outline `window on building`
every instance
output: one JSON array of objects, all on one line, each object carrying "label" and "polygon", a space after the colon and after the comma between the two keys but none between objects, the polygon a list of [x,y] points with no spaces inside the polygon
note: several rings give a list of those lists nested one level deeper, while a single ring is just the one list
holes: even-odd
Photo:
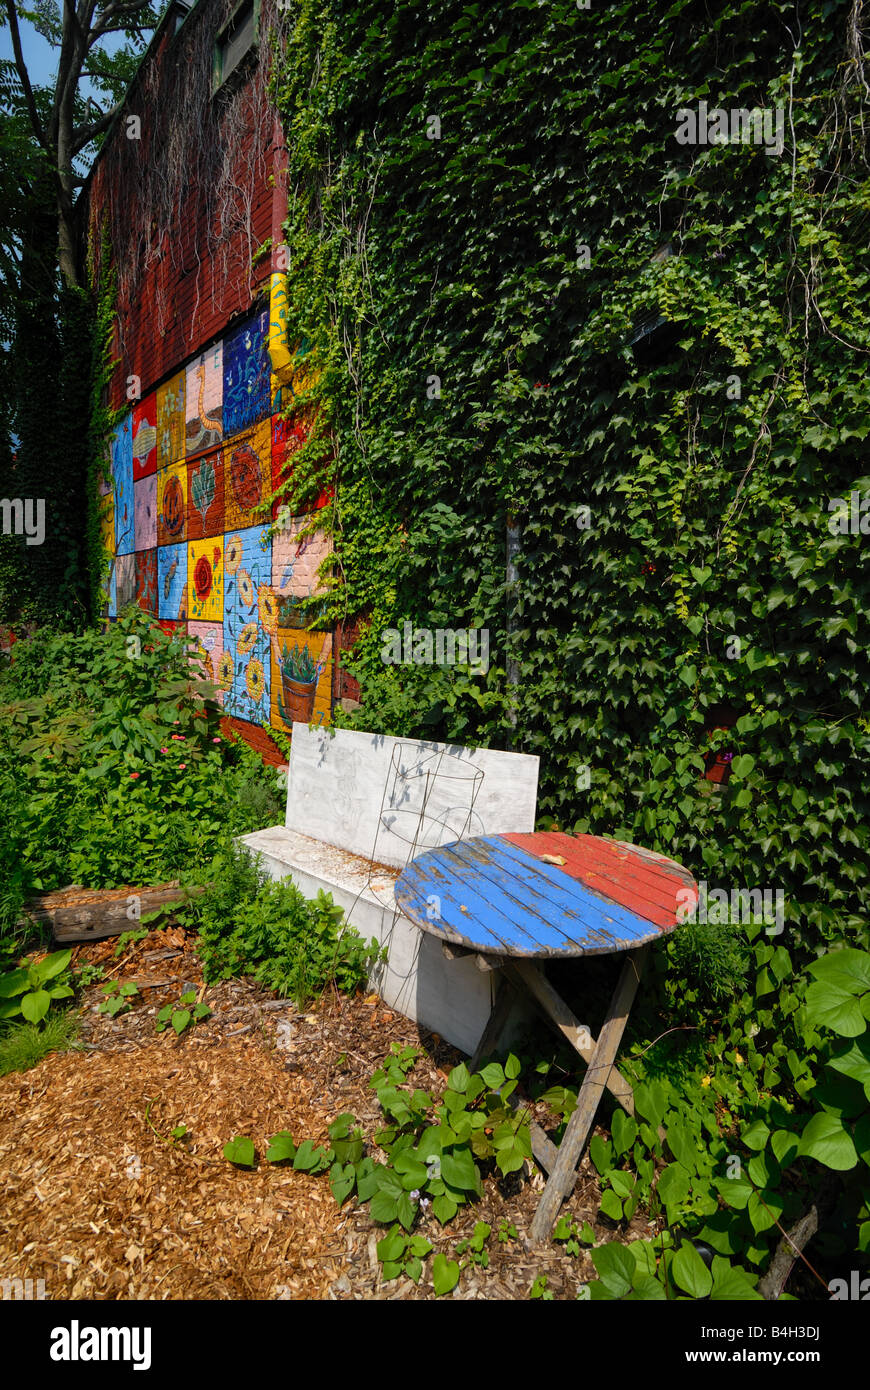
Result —
[{"label": "window on building", "polygon": [[257,26],[259,6],[258,0],[243,0],[218,35],[216,42],[214,72],[216,89],[225,83],[240,67],[246,57],[254,48],[257,38]]}]

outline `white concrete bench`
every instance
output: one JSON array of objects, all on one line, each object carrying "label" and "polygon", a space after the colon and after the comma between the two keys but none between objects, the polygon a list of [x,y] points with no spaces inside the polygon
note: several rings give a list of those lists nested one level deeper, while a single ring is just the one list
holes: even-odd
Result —
[{"label": "white concrete bench", "polygon": [[394,880],[409,859],[429,848],[474,835],[534,830],[539,758],[530,755],[444,745],[343,730],[330,731],[295,722],[289,767],[285,824],[240,837],[274,879],[289,877],[309,898],[327,890],[365,941],[373,937],[388,948],[388,961],[373,968],[371,983],[388,1005],[470,1054],[475,1048],[492,1008],[492,974],[482,972],[471,958],[448,961],[433,937],[420,931],[396,910],[393,895]]}]

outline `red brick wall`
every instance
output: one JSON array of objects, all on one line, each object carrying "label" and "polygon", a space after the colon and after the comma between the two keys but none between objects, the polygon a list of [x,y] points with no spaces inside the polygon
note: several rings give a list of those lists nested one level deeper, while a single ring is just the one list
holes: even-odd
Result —
[{"label": "red brick wall", "polygon": [[[96,163],[87,196],[92,245],[98,253],[100,223],[108,227],[118,284],[115,354],[120,360],[110,386],[112,407],[128,404],[127,377],[138,376],[143,397],[226,329],[262,295],[268,295],[269,257],[251,267],[251,255],[272,233],[276,145],[276,124],[266,96],[265,54],[245,68],[241,81],[215,98],[210,87],[215,35],[237,0],[205,0],[174,37],[168,30],[144,65]],[[139,118],[138,133],[130,118]]]}]

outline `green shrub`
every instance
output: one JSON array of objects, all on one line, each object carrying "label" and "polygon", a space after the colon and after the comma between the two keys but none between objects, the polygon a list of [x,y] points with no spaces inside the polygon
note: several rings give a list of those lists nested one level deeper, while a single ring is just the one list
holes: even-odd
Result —
[{"label": "green shrub", "polygon": [[670,1005],[669,1012],[675,1021],[690,1021],[697,1025],[710,1011],[719,1011],[745,988],[751,955],[750,942],[741,928],[725,924],[687,922],[672,934],[667,943],[668,969],[664,984],[664,994]]},{"label": "green shrub", "polygon": [[80,637],[41,633],[15,645],[15,663],[0,676],[0,797],[8,812],[9,831],[0,848],[0,943],[15,924],[26,897],[76,882],[96,888],[202,876],[221,841],[280,818],[281,810],[257,754],[244,743],[229,744],[219,732],[221,713],[210,686],[198,679],[182,642],[166,634],[139,611],[129,611],[105,633],[90,632]]},{"label": "green shrub", "polygon": [[334,981],[338,988],[350,993],[363,984],[379,949],[374,940],[367,946],[352,927],[341,926],[342,912],[322,890],[314,901],[308,900],[292,883],[271,881],[243,849],[231,845],[215,862],[211,875],[214,885],[196,905],[195,912],[200,925],[199,953],[206,979],[211,982],[243,973],[252,974],[262,985],[292,999],[301,1008]]}]

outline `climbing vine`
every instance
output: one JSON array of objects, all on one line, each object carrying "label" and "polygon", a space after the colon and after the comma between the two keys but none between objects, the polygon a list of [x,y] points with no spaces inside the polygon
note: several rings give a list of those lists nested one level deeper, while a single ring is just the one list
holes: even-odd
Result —
[{"label": "climbing vine", "polygon": [[[350,661],[363,686],[363,727],[519,748],[542,756],[539,809],[565,827],[639,841],[682,861],[707,883],[783,889],[787,932],[810,953],[837,937],[867,942],[868,576],[864,533],[837,529],[838,503],[868,493],[868,102],[860,4],[704,5],[678,0],[661,13],[626,4],[599,10],[521,0],[496,12],[478,4],[380,6],[355,0],[296,0],[275,88],[290,148],[290,332],[310,342],[319,373],[308,401],[318,423],[299,459],[294,484],[302,501],[328,461],[338,485],[331,521],[336,547],[333,608],[369,619]],[[489,671],[382,662],[383,632],[409,619],[416,627],[489,629]],[[765,111],[780,138],[688,145],[677,141],[678,111]],[[521,528],[517,584],[506,587],[505,546],[509,518]],[[705,763],[716,753],[732,755],[729,782],[705,780]]]},{"label": "climbing vine", "polygon": [[88,442],[87,516],[88,606],[91,617],[96,617],[101,612],[103,585],[110,565],[109,550],[102,544],[101,529],[104,502],[100,487],[107,482],[110,472],[105,454],[107,440],[123,414],[122,410],[113,410],[109,404],[109,388],[116,363],[113,352],[116,311],[117,279],[111,260],[111,249],[107,229],[104,223],[100,240],[99,266],[91,255],[88,271],[94,308],[91,373],[90,422]]}]

